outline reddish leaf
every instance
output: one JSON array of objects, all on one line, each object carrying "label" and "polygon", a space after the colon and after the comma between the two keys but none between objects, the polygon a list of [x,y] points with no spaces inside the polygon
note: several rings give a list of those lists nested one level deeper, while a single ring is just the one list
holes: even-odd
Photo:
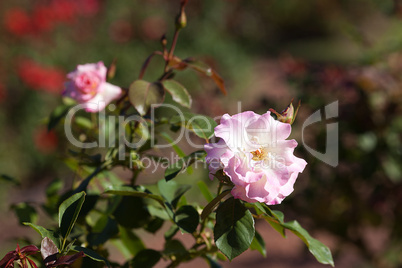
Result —
[{"label": "reddish leaf", "polygon": [[15,261],[14,260],[18,259],[16,251],[9,251],[0,261],[0,268],[12,267],[14,266],[10,266],[10,262],[11,264]]},{"label": "reddish leaf", "polygon": [[29,246],[24,246],[26,247],[21,248],[20,253],[25,253],[25,255],[31,255],[36,253],[40,251],[36,246],[32,245],[27,245]]},{"label": "reddish leaf", "polygon": [[224,81],[220,75],[206,64],[200,61],[198,61],[192,58],[188,58],[184,60],[182,60],[176,57],[174,57],[169,63],[169,64],[173,69],[182,70],[188,67],[197,71],[213,79],[215,83],[221,91],[222,93],[226,95],[227,93],[224,83]]},{"label": "reddish leaf", "polygon": [[47,268],[56,267],[60,265],[70,265],[76,261],[78,259],[85,256],[85,255],[82,251],[73,255],[61,256],[60,259],[59,257],[55,263],[48,266],[47,267]]}]

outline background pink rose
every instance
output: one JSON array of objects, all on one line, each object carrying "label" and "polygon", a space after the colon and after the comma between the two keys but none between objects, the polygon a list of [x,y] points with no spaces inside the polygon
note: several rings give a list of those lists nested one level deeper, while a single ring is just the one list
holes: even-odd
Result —
[{"label": "background pink rose", "polygon": [[235,185],[231,192],[234,197],[249,202],[261,202],[271,205],[278,204],[293,191],[293,186],[299,173],[303,171],[306,165],[306,161],[293,155],[294,148],[298,145],[295,140],[286,140],[290,134],[292,125],[274,120],[268,112],[262,115],[255,114],[254,112],[249,111],[231,116],[225,114],[222,118],[220,123],[215,129],[215,136],[221,138],[220,142],[213,144],[206,144],[205,147],[207,154],[206,160],[209,164],[211,174],[213,174],[221,168]]},{"label": "background pink rose", "polygon": [[87,112],[95,112],[103,110],[110,102],[118,98],[121,93],[121,88],[106,82],[107,69],[101,61],[97,63],[80,65],[77,66],[76,70],[68,74],[66,78],[71,79],[65,83],[65,90],[62,94],[72,98],[83,104],[87,104],[86,109]]}]

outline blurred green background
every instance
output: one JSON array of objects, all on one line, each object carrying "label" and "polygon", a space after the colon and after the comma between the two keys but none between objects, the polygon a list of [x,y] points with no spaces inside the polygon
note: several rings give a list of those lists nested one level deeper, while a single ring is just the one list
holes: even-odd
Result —
[{"label": "blurred green background", "polygon": [[[190,0],[186,11],[189,25],[180,33],[176,54],[180,57],[194,56],[203,60],[216,69],[225,80],[229,96],[223,96],[211,80],[188,71],[180,73],[177,78],[187,87],[194,98],[192,111],[214,117],[227,113],[236,114],[240,100],[242,110],[253,110],[262,114],[270,108],[280,111],[287,106],[292,98],[303,102],[291,136],[300,143],[295,155],[305,158],[309,164],[296,183],[295,192],[277,208],[285,212],[287,220],[298,219],[314,235],[329,245],[334,255],[336,267],[401,267],[402,263],[402,146],[402,87],[402,0],[268,0],[264,1],[248,0]],[[170,42],[180,1],[145,0],[139,1],[84,0],[16,0],[0,2],[0,174],[6,174],[22,182],[17,188],[4,179],[1,183],[1,213],[0,250],[2,254],[14,248],[16,237],[32,236],[32,231],[20,226],[9,209],[10,204],[22,201],[43,202],[43,188],[52,178],[60,178],[68,182],[74,177],[61,160],[66,155],[68,146],[62,128],[50,133],[46,131],[46,117],[62,101],[60,96],[66,74],[80,64],[102,61],[108,66],[116,58],[117,71],[112,83],[126,88],[136,79],[143,62],[152,51],[160,48],[159,40],[164,33]],[[336,100],[339,100],[339,117],[331,122],[339,122],[339,165],[334,168],[323,163],[308,153],[301,142],[302,125],[305,119],[315,111]],[[303,247],[288,240],[276,240],[265,234],[269,257],[265,259],[247,253],[226,267],[243,267],[250,264],[256,267],[325,267],[316,263]],[[318,150],[325,151],[326,121],[307,127],[304,132],[306,144]],[[145,76],[149,80],[157,79],[162,71],[163,63],[160,59],[152,62]],[[197,177],[207,180],[207,170],[200,169]]]}]

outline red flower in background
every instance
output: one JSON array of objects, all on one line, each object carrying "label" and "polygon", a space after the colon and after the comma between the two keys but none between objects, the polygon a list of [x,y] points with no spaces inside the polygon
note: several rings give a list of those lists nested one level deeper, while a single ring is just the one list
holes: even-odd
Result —
[{"label": "red flower in background", "polygon": [[73,21],[76,9],[74,4],[73,1],[67,0],[55,0],[57,1],[52,1],[49,7],[51,9],[53,17],[55,21],[62,22],[71,22]]},{"label": "red flower in background", "polygon": [[25,59],[21,61],[18,65],[17,72],[22,81],[30,87],[36,90],[44,90],[48,92],[59,94],[63,88],[63,84],[65,76],[64,72],[58,69],[48,67],[44,67],[33,61]]},{"label": "red flower in background", "polygon": [[4,101],[6,98],[6,90],[3,84],[0,82],[0,103]]},{"label": "red flower in background", "polygon": [[99,0],[82,0],[80,1],[74,1],[77,5],[77,12],[85,16],[92,16],[99,12],[100,7]]},{"label": "red flower in background", "polygon": [[31,20],[28,14],[23,10],[19,8],[14,8],[6,11],[4,17],[4,23],[6,30],[15,35],[20,36],[28,34],[32,32],[32,27]]},{"label": "red flower in background", "polygon": [[48,7],[44,6],[36,6],[33,11],[32,16],[32,21],[34,29],[37,32],[44,32],[52,30],[54,24],[53,20],[54,22],[53,10]]},{"label": "red flower in background", "polygon": [[22,36],[34,33],[43,33],[52,30],[57,23],[69,23],[73,22],[77,15],[84,16],[92,16],[99,12],[100,7],[99,0],[82,0],[78,1],[74,0],[53,0],[47,5],[37,5],[33,7],[32,13],[28,13],[24,10],[18,7],[10,9],[5,12],[4,23],[6,30],[17,36]]},{"label": "red flower in background", "polygon": [[48,154],[53,152],[57,149],[58,141],[57,135],[52,131],[47,131],[47,129],[42,128],[38,128],[34,133],[33,138],[35,146],[40,153]]}]

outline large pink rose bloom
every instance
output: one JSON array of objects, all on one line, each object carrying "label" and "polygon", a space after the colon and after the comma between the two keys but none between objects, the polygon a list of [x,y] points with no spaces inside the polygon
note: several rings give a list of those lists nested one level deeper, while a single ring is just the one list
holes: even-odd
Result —
[{"label": "large pink rose bloom", "polygon": [[88,112],[97,112],[102,110],[112,101],[116,99],[120,96],[122,91],[121,88],[106,82],[107,69],[102,62],[88,64],[78,65],[75,71],[69,73],[66,77],[70,80],[65,83],[65,89],[62,95],[72,98],[85,105],[85,110]]},{"label": "large pink rose bloom", "polygon": [[209,165],[211,180],[216,172],[221,169],[230,179],[235,186],[231,192],[234,197],[251,203],[256,202],[262,202],[268,205],[280,204],[284,198],[290,194],[293,190],[293,186],[297,177],[304,169],[306,165],[306,161],[293,155],[294,149],[297,145],[296,140],[286,140],[290,134],[292,125],[274,120],[268,112],[262,115],[255,114],[254,112],[248,111],[232,116],[226,114],[221,118],[221,122],[215,129],[215,136],[220,138],[219,142],[214,144],[207,144],[204,146],[207,153],[206,160]]}]

